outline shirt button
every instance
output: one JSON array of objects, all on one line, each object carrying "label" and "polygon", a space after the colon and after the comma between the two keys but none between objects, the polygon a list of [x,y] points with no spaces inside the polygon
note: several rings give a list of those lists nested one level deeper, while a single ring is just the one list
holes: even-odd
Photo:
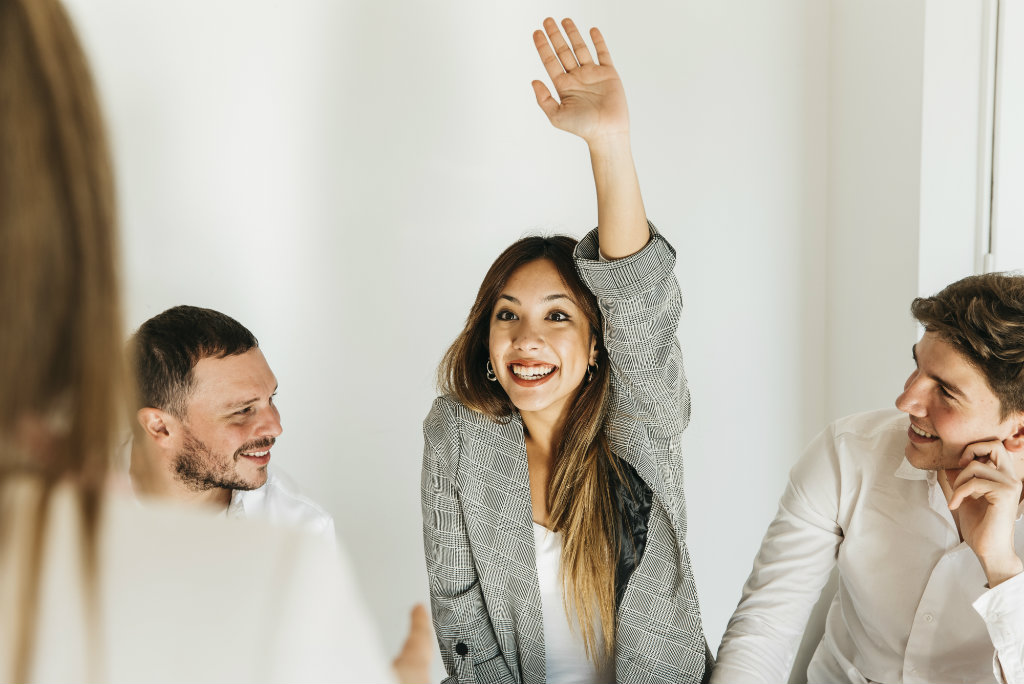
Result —
[{"label": "shirt button", "polygon": [[468,646],[463,642],[458,642],[455,647],[456,653],[460,656],[464,656],[468,654],[469,650]]},{"label": "shirt button", "polygon": [[924,621],[928,623],[932,623],[934,619],[933,615],[929,613],[928,613],[924,615]]}]

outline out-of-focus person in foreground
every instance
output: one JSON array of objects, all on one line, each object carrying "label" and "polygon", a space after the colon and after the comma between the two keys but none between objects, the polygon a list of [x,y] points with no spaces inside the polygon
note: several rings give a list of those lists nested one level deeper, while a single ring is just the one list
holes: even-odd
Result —
[{"label": "out-of-focus person in foreground", "polygon": [[52,0],[0,0],[0,318],[4,326],[0,338],[0,681],[166,681],[389,681],[391,677],[371,624],[333,549],[314,536],[257,524],[219,520],[174,506],[140,506],[107,487],[108,463],[123,402],[113,180],[101,120],[88,67],[63,8]]}]

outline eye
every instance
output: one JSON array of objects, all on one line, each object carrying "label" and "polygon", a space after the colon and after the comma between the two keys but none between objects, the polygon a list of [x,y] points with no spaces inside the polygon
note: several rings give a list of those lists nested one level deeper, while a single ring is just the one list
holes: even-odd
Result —
[{"label": "eye", "polygon": [[516,320],[517,316],[513,313],[507,309],[503,309],[496,314],[495,319],[502,321],[509,321]]},{"label": "eye", "polygon": [[236,411],[235,415],[244,416],[251,414],[254,410],[253,406],[248,406]]},{"label": "eye", "polygon": [[955,401],[956,399],[945,387],[939,386],[940,392],[942,396],[946,399],[951,401]]},{"label": "eye", "polygon": [[564,322],[570,320],[570,316],[566,313],[562,311],[553,311],[548,315],[548,319],[555,322]]}]

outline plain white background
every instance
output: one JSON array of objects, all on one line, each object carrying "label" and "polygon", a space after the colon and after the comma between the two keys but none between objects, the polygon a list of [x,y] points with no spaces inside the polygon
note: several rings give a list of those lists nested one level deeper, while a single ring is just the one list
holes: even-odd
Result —
[{"label": "plain white background", "polygon": [[[668,2],[479,2],[218,0],[207,2],[75,0],[68,2],[94,65],[110,128],[119,185],[127,329],[177,303],[212,307],[234,316],[254,332],[280,382],[279,403],[285,428],[273,458],[333,513],[388,650],[397,651],[411,603],[428,601],[420,527],[421,422],[433,397],[435,364],[461,327],[483,274],[500,249],[527,232],[566,232],[579,237],[597,221],[589,164],[584,143],[550,127],[534,100],[530,80],[544,77],[530,34],[550,12],[603,30],[629,95],[636,160],[649,215],[678,250],[677,270],[686,305],[680,331],[695,408],[685,437],[690,543],[709,645],[715,650],[787,477],[804,444],[833,417],[891,404],[911,367],[909,348],[917,333],[908,311],[923,274],[918,258],[936,244],[920,226],[935,202],[976,194],[975,177],[922,181],[922,158],[935,148],[922,125],[931,54],[950,55],[927,41],[926,8],[956,12],[949,0],[850,3],[811,0]],[[953,257],[938,264],[940,283],[970,273],[973,253],[965,266]],[[970,242],[975,226],[960,223],[946,231]],[[963,31],[983,30],[975,10]],[[957,80],[976,90],[978,73]],[[958,163],[979,153],[967,144]]]}]

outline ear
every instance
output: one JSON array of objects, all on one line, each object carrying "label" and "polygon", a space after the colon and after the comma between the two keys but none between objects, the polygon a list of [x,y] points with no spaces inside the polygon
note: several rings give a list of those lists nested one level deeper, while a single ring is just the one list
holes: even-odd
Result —
[{"label": "ear", "polygon": [[1014,432],[1011,436],[1003,440],[1003,443],[1008,452],[1014,452],[1019,457],[1024,457],[1024,414],[1018,414],[1013,417]]},{"label": "ear", "polygon": [[137,410],[136,419],[144,434],[148,438],[161,445],[165,445],[177,433],[180,423],[170,414],[162,410],[150,407]]},{"label": "ear", "polygon": [[594,366],[598,361],[598,350],[596,344],[597,340],[596,336],[592,336],[591,343],[591,347],[589,361],[588,366]]}]

